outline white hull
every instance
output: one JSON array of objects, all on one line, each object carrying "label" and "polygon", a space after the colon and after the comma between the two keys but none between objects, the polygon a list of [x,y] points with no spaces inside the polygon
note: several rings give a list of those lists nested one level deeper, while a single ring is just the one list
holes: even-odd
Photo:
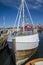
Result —
[{"label": "white hull", "polygon": [[7,41],[10,49],[12,49],[13,45],[12,47],[12,37],[9,33]]},{"label": "white hull", "polygon": [[[32,56],[36,51],[39,45],[39,39],[38,32],[37,34],[29,35],[22,36],[18,36],[14,38],[13,39],[13,52],[15,55],[16,61],[16,65],[22,65],[19,63],[23,63],[24,62]],[[14,57],[13,58],[14,60]]]},{"label": "white hull", "polygon": [[34,34],[34,35],[22,36],[15,37],[16,43],[16,50],[26,50],[33,49],[37,47],[38,47],[39,43],[39,39],[38,34]]},{"label": "white hull", "polygon": [[10,36],[9,35],[7,41],[10,42],[12,42],[12,37]]}]

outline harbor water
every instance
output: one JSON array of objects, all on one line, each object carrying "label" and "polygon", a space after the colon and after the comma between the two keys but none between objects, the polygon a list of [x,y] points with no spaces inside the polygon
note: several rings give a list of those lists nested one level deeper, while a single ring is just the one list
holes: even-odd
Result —
[{"label": "harbor water", "polygon": [[[0,65],[15,65],[15,60],[14,61],[12,56],[12,49],[10,47],[12,47],[12,43],[11,42],[7,42],[8,44],[10,44],[5,47],[2,51],[0,51]],[[42,58],[43,57],[43,34],[40,33],[39,35],[39,39],[40,39],[39,46],[38,49],[35,54],[22,65],[25,65],[25,63],[29,61],[37,58]],[[10,47],[9,46],[10,45]],[[9,49],[10,48],[10,49]]]}]

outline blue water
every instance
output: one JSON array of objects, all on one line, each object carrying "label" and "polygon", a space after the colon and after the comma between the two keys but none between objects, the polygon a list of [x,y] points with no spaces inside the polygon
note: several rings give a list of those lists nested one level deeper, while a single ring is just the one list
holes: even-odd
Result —
[{"label": "blue water", "polygon": [[39,39],[40,39],[38,51],[39,55],[39,57],[43,57],[43,34],[39,34]]},{"label": "blue water", "polygon": [[[3,50],[2,51],[1,53],[0,51],[0,65],[15,65],[13,59],[12,60],[12,55],[11,51],[8,46]],[[33,59],[39,58],[43,57],[43,34],[39,34],[39,40],[40,38],[39,46],[37,51],[27,62]],[[9,42],[8,44],[11,44],[12,47],[12,43]],[[22,64],[24,65],[26,63]]]}]

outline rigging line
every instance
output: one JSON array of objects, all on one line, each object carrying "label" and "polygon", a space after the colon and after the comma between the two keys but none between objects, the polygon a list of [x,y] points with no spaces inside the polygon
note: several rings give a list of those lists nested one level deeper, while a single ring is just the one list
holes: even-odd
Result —
[{"label": "rigging line", "polygon": [[22,5],[22,3],[20,9],[20,14],[18,22],[17,31],[18,31],[20,21],[21,17]]},{"label": "rigging line", "polygon": [[20,6],[18,12],[15,22],[14,27],[15,27],[18,17],[20,8]]},{"label": "rigging line", "polygon": [[34,25],[34,24],[31,16],[27,5],[25,0],[25,4],[30,17],[30,19],[32,23],[33,27]]},{"label": "rigging line", "polygon": [[20,5],[18,12],[14,25],[13,30],[14,32],[14,27],[16,26],[17,18],[18,20],[19,11],[21,7]]}]

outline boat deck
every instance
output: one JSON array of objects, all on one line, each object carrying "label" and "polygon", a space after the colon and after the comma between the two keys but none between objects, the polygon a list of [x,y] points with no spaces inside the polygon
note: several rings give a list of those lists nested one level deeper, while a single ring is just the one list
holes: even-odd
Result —
[{"label": "boat deck", "polygon": [[37,32],[36,28],[35,30],[24,31],[24,32],[21,30],[17,32],[16,30],[12,35],[15,36],[21,36],[32,35],[37,33]]}]

